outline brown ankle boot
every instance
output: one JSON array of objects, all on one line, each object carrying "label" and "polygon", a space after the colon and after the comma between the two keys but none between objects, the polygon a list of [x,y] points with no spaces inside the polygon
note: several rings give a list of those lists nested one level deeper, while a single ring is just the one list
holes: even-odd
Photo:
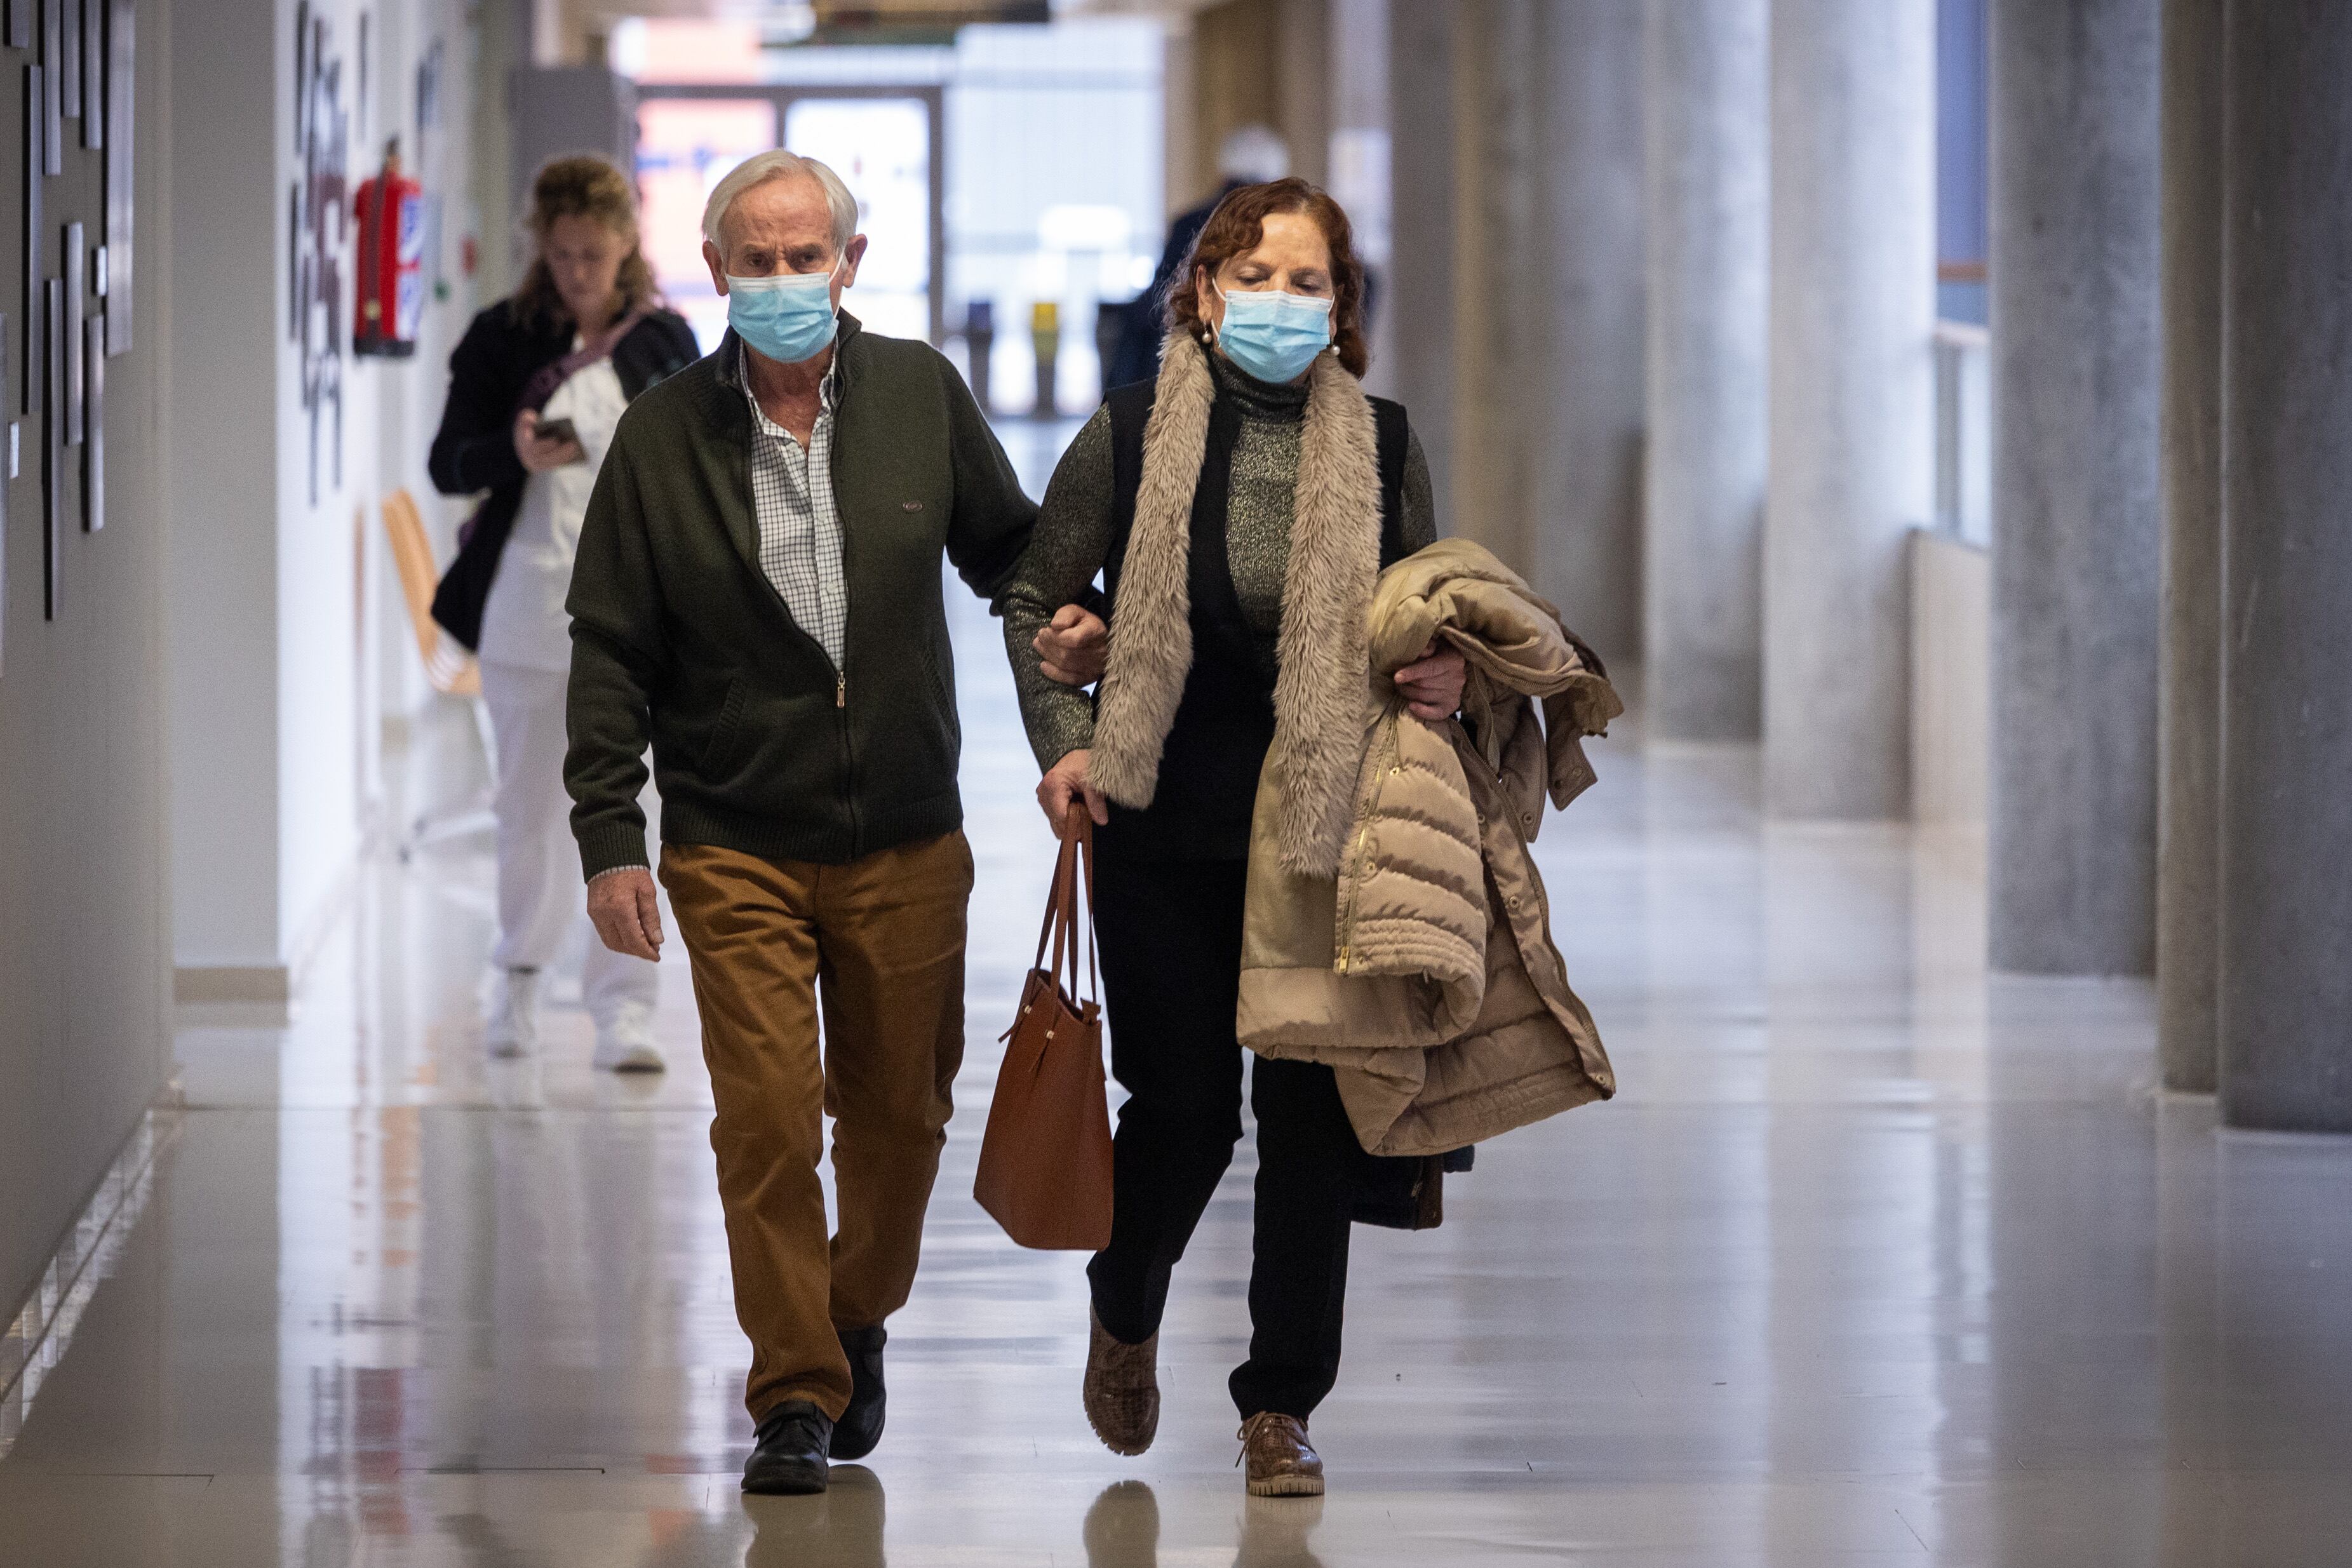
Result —
[{"label": "brown ankle boot", "polygon": [[1238,1463],[1245,1459],[1247,1493],[1254,1496],[1321,1496],[1325,1490],[1322,1461],[1308,1443],[1306,1423],[1294,1416],[1274,1412],[1262,1412],[1246,1418],[1236,1436],[1244,1447]]},{"label": "brown ankle boot", "polygon": [[1156,1377],[1157,1333],[1139,1344],[1128,1344],[1111,1336],[1090,1310],[1090,1348],[1083,1385],[1083,1403],[1092,1428],[1108,1448],[1124,1456],[1138,1456],[1149,1449],[1155,1437],[1161,1401]]}]

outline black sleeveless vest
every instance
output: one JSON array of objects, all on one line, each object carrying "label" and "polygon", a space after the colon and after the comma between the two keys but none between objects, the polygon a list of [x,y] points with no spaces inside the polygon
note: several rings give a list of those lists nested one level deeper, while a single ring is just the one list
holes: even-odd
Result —
[{"label": "black sleeveless vest", "polygon": [[[1258,779],[1275,732],[1273,638],[1257,633],[1244,617],[1231,571],[1226,517],[1230,471],[1243,421],[1235,402],[1222,396],[1213,403],[1190,520],[1189,590],[1192,660],[1180,705],[1163,747],[1154,801],[1142,810],[1116,807],[1097,838],[1106,852],[1154,860],[1246,860]],[[1116,624],[1117,597],[1141,480],[1145,431],[1157,387],[1148,381],[1118,389],[1108,394],[1114,468],[1113,519],[1103,580]],[[1381,564],[1383,569],[1402,558],[1402,488],[1409,425],[1402,404],[1369,397],[1375,416],[1381,523]]]}]

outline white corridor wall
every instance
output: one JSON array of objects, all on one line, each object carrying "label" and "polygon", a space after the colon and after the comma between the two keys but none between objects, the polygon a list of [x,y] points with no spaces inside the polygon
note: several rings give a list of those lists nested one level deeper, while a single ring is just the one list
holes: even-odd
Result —
[{"label": "white corridor wall", "polygon": [[[173,927],[177,994],[184,1000],[285,1001],[307,956],[339,912],[381,794],[378,741],[388,680],[387,617],[399,613],[381,536],[380,498],[394,485],[423,492],[423,458],[439,402],[451,329],[471,301],[454,256],[465,246],[475,9],[460,0],[215,0],[203,26],[174,28],[172,368],[173,483],[178,514],[170,578]],[[394,133],[415,162],[421,65],[437,62],[443,101],[426,172],[440,181],[439,270],[452,284],[446,298],[429,300],[420,352],[407,361],[354,361],[348,352],[353,267],[352,225],[340,224],[335,345],[342,406],[305,407],[305,356],[294,332],[296,189],[304,173],[297,128],[298,17],[324,25],[327,60],[340,62],[345,210]]]}]

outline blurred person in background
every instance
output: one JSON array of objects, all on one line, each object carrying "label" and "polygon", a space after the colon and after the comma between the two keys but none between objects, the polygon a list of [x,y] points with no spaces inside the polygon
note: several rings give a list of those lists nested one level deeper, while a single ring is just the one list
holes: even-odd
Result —
[{"label": "blurred person in background", "polygon": [[1162,255],[1150,287],[1133,301],[1116,307],[1123,315],[1122,329],[1110,362],[1103,367],[1103,391],[1151,379],[1157,373],[1170,293],[1183,272],[1185,260],[1218,204],[1241,186],[1281,180],[1290,173],[1287,144],[1278,132],[1261,123],[1249,123],[1229,133],[1220,148],[1220,186],[1213,197],[1172,219]]},{"label": "blurred person in background", "polygon": [[[661,307],[639,243],[635,196],[627,177],[603,158],[578,155],[551,162],[535,178],[527,222],[536,252],[518,291],[477,315],[452,356],[450,389],[428,463],[434,484],[446,495],[486,493],[435,603],[436,619],[477,653],[495,741],[499,927],[485,1023],[485,1047],[497,1058],[522,1057],[536,1049],[545,974],[587,915],[573,868],[562,772],[571,634],[565,602],[587,502],[623,411],[636,395],[699,356],[688,323]],[[665,1066],[654,1032],[657,967],[590,941],[583,970],[583,998],[595,1026],[594,1065],[617,1071],[658,1071]]]}]

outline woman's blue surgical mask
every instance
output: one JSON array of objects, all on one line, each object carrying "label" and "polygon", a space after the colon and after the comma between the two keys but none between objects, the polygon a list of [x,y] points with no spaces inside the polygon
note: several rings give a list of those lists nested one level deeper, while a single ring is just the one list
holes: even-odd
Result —
[{"label": "woman's blue surgical mask", "polygon": [[1228,293],[1215,289],[1225,307],[1223,323],[1214,330],[1215,342],[1239,369],[1260,381],[1276,383],[1293,382],[1308,369],[1317,356],[1331,344],[1332,300],[1273,290]]},{"label": "woman's blue surgical mask", "polygon": [[798,363],[813,358],[833,341],[838,326],[830,286],[839,263],[825,274],[785,274],[760,277],[728,276],[729,323],[742,340],[763,356],[782,363]]}]

